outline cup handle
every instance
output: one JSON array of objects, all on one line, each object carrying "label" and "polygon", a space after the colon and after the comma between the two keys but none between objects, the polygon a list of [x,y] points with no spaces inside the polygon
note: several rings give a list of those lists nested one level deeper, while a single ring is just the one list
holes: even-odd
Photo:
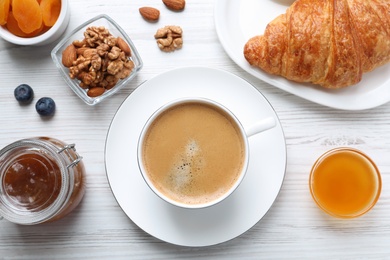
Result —
[{"label": "cup handle", "polygon": [[276,126],[276,122],[274,118],[272,117],[268,117],[257,122],[246,130],[247,137],[249,137],[257,134],[270,129]]}]

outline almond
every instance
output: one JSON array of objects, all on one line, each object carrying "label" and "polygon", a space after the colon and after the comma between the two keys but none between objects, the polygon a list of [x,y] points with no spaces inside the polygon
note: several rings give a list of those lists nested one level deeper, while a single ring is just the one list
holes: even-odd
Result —
[{"label": "almond", "polygon": [[117,44],[120,49],[127,55],[125,56],[131,56],[131,50],[129,46],[126,42],[125,40],[120,37],[118,37],[117,40]]},{"label": "almond", "polygon": [[170,9],[176,11],[180,11],[184,9],[185,7],[185,0],[162,0],[165,5]]},{"label": "almond", "polygon": [[92,87],[91,89],[90,87],[87,93],[88,96],[91,97],[96,97],[101,95],[105,92],[105,88],[101,87]]},{"label": "almond", "polygon": [[82,48],[77,48],[76,51],[77,51],[77,55],[83,55],[84,51],[86,51],[86,50],[91,48],[87,47],[80,47]]},{"label": "almond", "polygon": [[142,17],[147,20],[152,21],[156,21],[158,20],[160,15],[160,11],[158,9],[151,7],[142,7],[138,9]]},{"label": "almond", "polygon": [[77,57],[77,52],[75,46],[72,44],[70,44],[62,53],[62,63],[64,66],[69,68],[69,67],[73,66],[73,62],[76,61]]}]

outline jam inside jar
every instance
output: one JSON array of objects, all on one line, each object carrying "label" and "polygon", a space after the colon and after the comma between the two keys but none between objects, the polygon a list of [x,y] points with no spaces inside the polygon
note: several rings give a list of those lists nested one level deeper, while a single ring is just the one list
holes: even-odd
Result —
[{"label": "jam inside jar", "polygon": [[80,202],[85,192],[85,169],[81,158],[76,151],[74,143],[69,145],[57,139],[46,137],[35,137],[37,138],[25,139],[13,143],[3,148],[0,152],[0,215],[12,222],[20,224],[32,225],[56,220],[70,213]]}]

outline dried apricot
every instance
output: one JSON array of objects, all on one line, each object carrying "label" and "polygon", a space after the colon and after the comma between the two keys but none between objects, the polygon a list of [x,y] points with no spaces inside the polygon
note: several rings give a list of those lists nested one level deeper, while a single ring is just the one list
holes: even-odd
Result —
[{"label": "dried apricot", "polygon": [[57,20],[60,14],[61,8],[61,0],[41,0],[40,5],[40,6],[42,13],[43,23],[47,26],[53,26]]},{"label": "dried apricot", "polygon": [[22,37],[32,37],[36,36],[41,33],[44,28],[43,24],[42,27],[33,32],[29,34],[27,34],[21,30],[14,16],[12,11],[10,11],[8,17],[8,19],[6,25],[8,31],[17,36]]},{"label": "dried apricot", "polygon": [[9,11],[8,19],[6,25],[8,31],[17,36],[22,37],[27,37],[27,34],[22,31],[19,27],[17,22],[14,16],[12,10],[10,13]]},{"label": "dried apricot", "polygon": [[12,0],[12,8],[13,14],[17,22],[19,27],[23,32],[28,34],[33,32],[41,28],[43,23],[41,10],[37,0]]},{"label": "dried apricot", "polygon": [[7,21],[9,13],[10,7],[10,1],[12,0],[0,0],[0,25],[5,25]]}]

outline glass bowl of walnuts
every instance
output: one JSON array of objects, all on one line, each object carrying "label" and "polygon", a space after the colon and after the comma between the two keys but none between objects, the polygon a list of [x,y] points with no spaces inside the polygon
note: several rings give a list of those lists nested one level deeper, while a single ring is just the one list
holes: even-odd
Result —
[{"label": "glass bowl of walnuts", "polygon": [[95,17],[89,20],[78,27],[67,37],[60,41],[51,53],[52,58],[60,73],[72,90],[88,105],[95,105],[122,89],[128,82],[132,80],[143,66],[142,60],[137,50],[129,37],[125,32],[113,19],[108,16],[103,14]]}]

